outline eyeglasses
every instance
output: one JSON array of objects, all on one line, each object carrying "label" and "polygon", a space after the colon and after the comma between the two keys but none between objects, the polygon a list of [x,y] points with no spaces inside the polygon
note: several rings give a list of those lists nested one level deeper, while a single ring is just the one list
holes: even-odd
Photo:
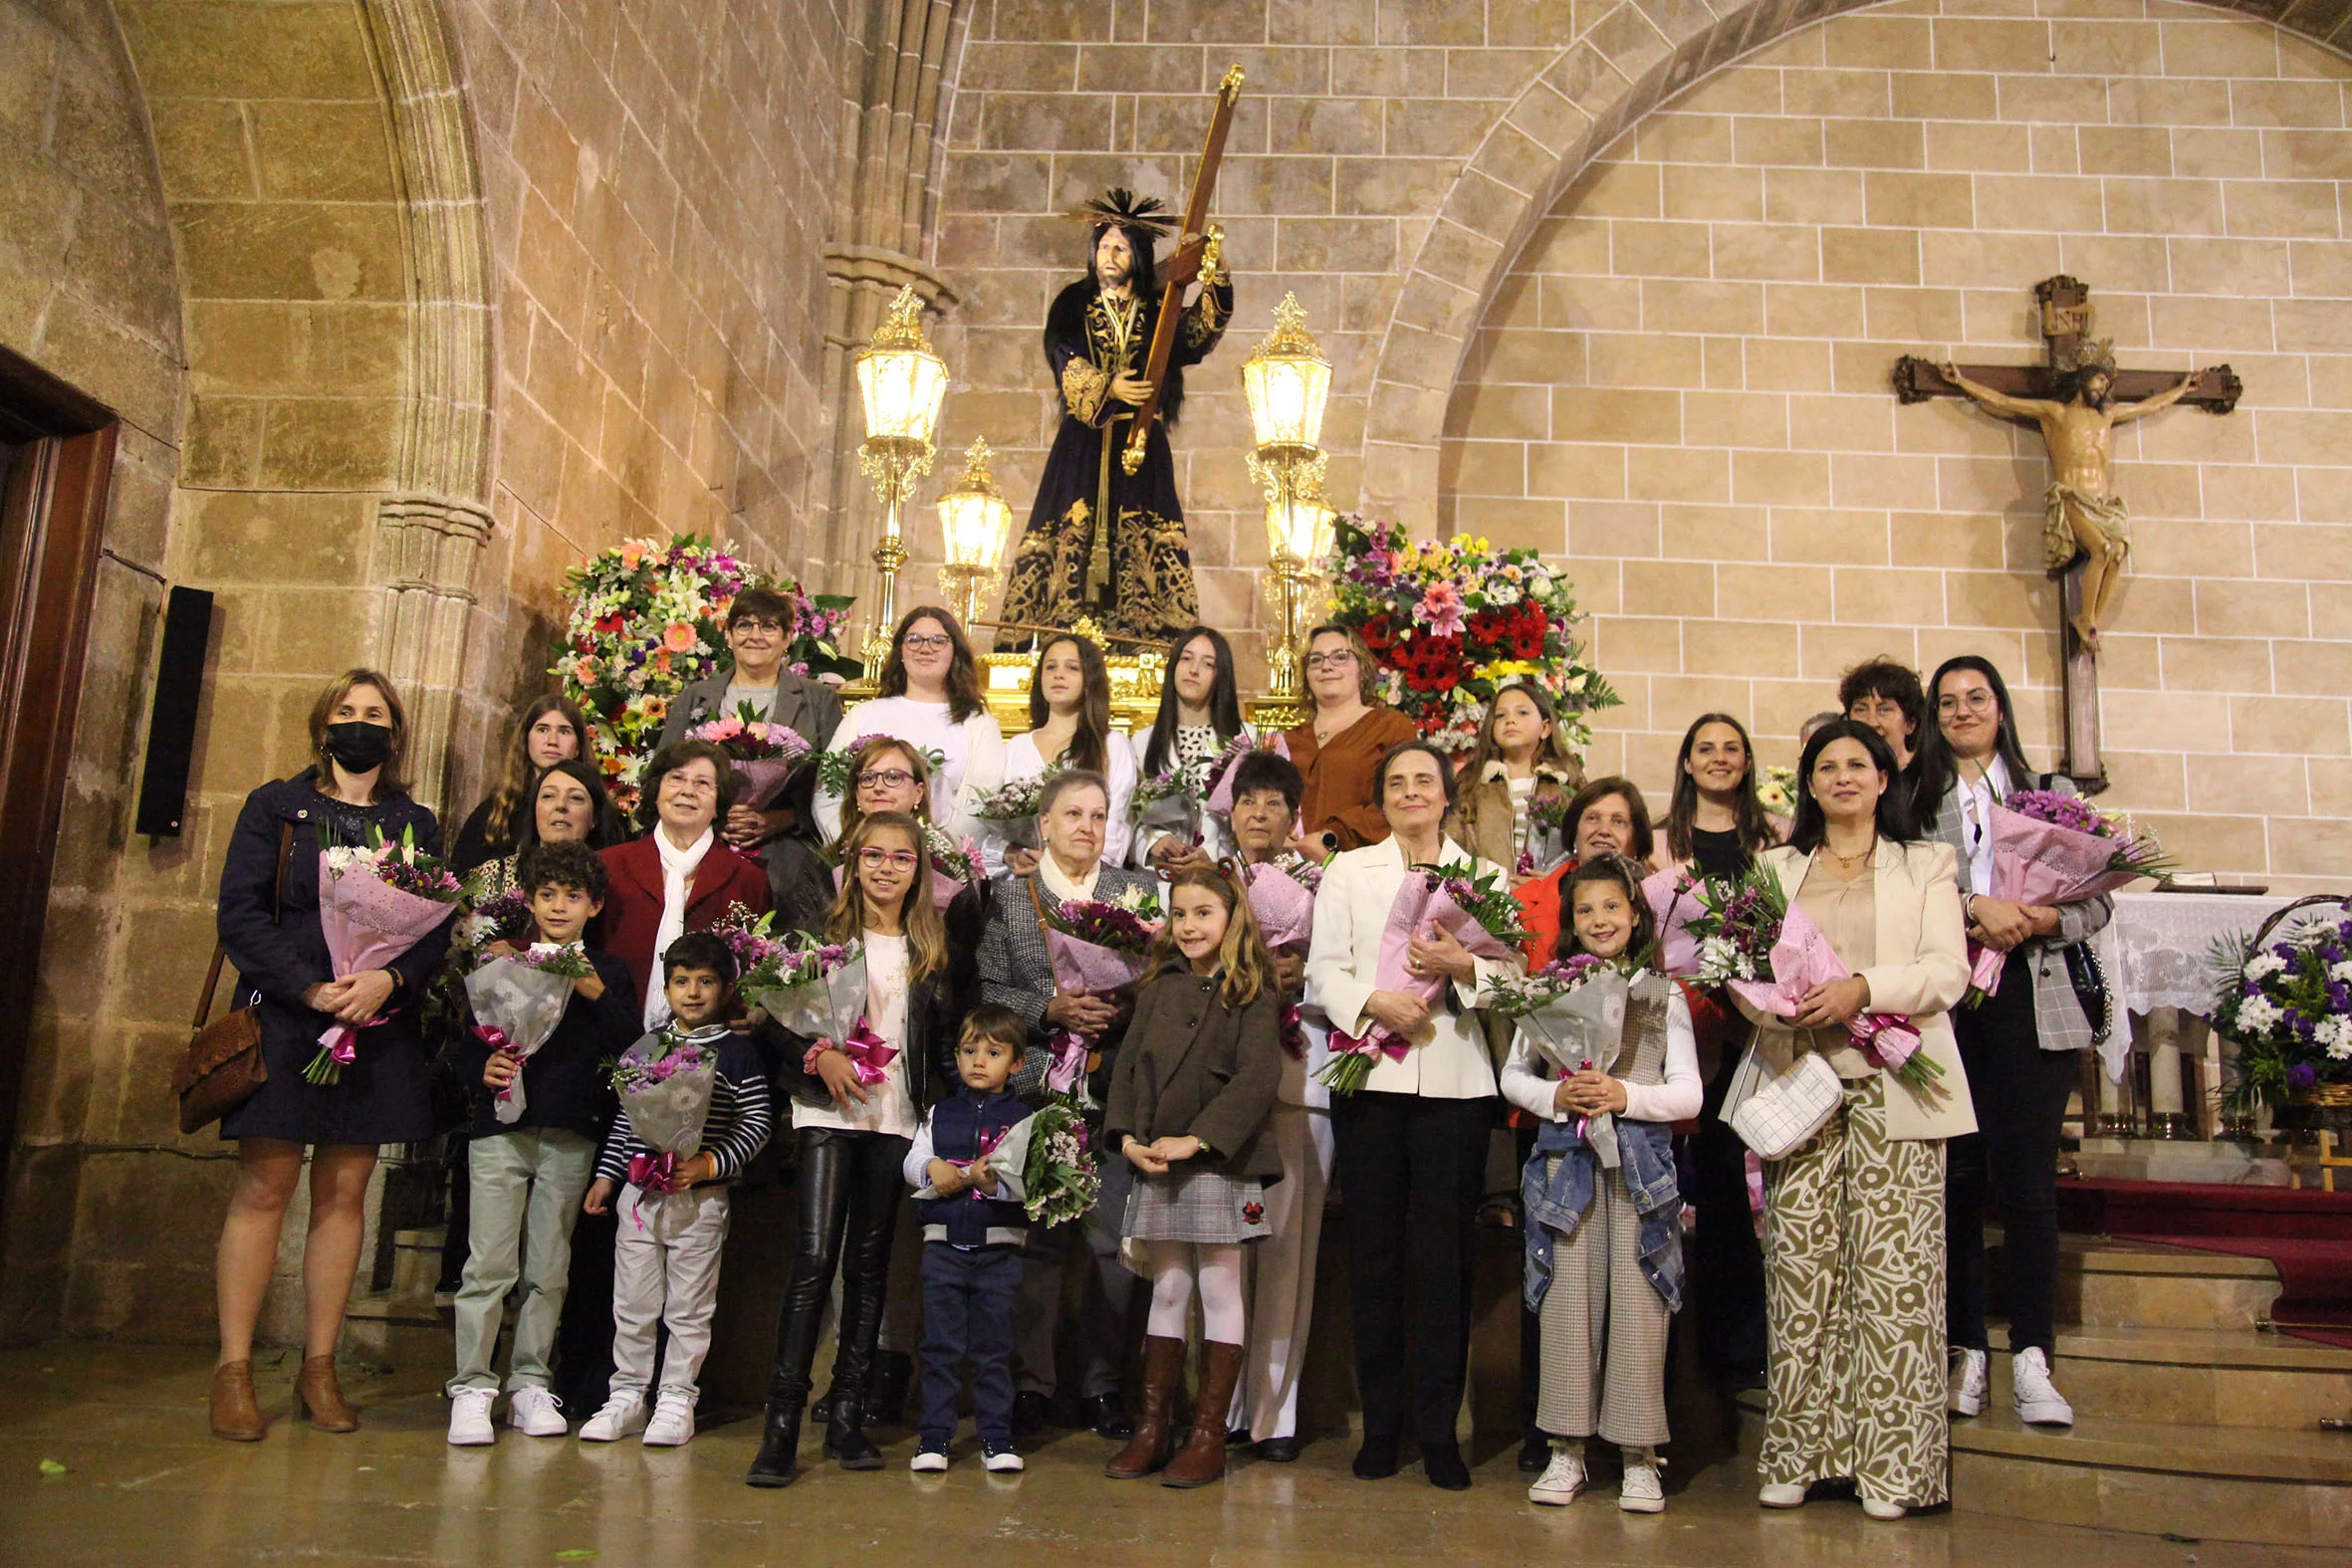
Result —
[{"label": "eyeglasses", "polygon": [[1354,663],[1355,655],[1350,648],[1309,654],[1303,660],[1304,667],[1310,671],[1345,667]]},{"label": "eyeglasses", "polygon": [[781,622],[772,618],[747,616],[738,620],[730,627],[730,631],[745,631],[774,633],[781,633],[786,629]]},{"label": "eyeglasses", "polygon": [[901,639],[901,650],[945,651],[953,647],[953,639],[945,634],[910,634]]},{"label": "eyeglasses", "polygon": [[1957,694],[1948,693],[1940,695],[1938,701],[1938,712],[1947,714],[1958,711],[1964,707],[1973,712],[1983,712],[1991,710],[1997,706],[1995,695],[1989,688],[1979,687]]},{"label": "eyeglasses", "polygon": [[856,776],[856,783],[860,788],[875,787],[896,789],[914,782],[914,775],[904,769],[865,770]]},{"label": "eyeglasses", "polygon": [[859,851],[860,865],[870,868],[888,867],[893,869],[910,871],[917,865],[919,857],[915,852],[902,850],[888,850],[875,847],[865,847]]}]

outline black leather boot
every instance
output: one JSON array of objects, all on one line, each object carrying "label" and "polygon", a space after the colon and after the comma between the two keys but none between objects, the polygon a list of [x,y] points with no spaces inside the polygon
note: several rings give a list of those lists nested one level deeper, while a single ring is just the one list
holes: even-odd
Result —
[{"label": "black leather boot", "polygon": [[912,1381],[914,1365],[912,1356],[904,1352],[883,1350],[877,1353],[869,1379],[869,1393],[865,1405],[866,1420],[887,1427],[903,1426],[906,1398]]},{"label": "black leather boot", "polygon": [[871,1470],[881,1468],[884,1461],[881,1452],[862,1432],[862,1413],[856,1401],[837,1391],[828,1420],[823,1450],[826,1456],[836,1460],[845,1470]]},{"label": "black leather boot", "polygon": [[796,1401],[772,1400],[767,1408],[762,1443],[746,1476],[746,1483],[754,1487],[777,1488],[788,1486],[798,1477],[797,1456],[803,1419],[802,1406]]}]

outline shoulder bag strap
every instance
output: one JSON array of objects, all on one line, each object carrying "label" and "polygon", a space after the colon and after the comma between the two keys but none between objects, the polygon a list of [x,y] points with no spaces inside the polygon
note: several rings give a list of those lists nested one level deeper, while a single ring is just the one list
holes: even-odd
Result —
[{"label": "shoulder bag strap", "polygon": [[1036,914],[1041,934],[1050,943],[1050,928],[1037,887],[1038,876],[1034,872],[1023,878]]},{"label": "shoulder bag strap", "polygon": [[[210,961],[191,1027],[191,1033],[203,1030],[209,1015],[225,957],[225,944],[216,941],[215,950]],[[282,924],[284,886],[293,833],[293,824],[282,820],[273,897],[273,924]]]}]

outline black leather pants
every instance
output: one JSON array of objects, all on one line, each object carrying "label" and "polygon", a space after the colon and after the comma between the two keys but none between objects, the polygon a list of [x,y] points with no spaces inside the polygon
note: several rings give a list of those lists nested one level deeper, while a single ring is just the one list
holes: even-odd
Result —
[{"label": "black leather pants", "polygon": [[833,1396],[862,1406],[881,1320],[897,1205],[906,1189],[901,1169],[911,1141],[884,1134],[811,1127],[798,1130],[797,1238],[782,1305],[772,1391],[774,1401],[799,1407],[809,1398],[818,1333],[836,1266],[843,1272],[838,1345],[832,1376]]}]

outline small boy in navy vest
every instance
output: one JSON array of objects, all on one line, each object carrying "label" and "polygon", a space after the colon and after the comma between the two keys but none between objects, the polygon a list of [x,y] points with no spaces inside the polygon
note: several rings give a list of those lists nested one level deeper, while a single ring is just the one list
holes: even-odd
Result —
[{"label": "small boy in navy vest", "polygon": [[1024,1056],[1029,1026],[1018,1014],[999,1005],[981,1005],[965,1018],[955,1056],[961,1087],[934,1105],[903,1163],[904,1177],[914,1189],[925,1239],[921,1268],[924,1314],[919,1442],[909,1467],[915,1472],[945,1472],[957,1419],[962,1367],[971,1366],[976,1423],[986,1468],[997,1473],[1024,1469],[1012,1434],[1014,1322],[1028,1220],[1024,1206],[985,1162],[991,1148],[1032,1112],[1004,1087]]}]

